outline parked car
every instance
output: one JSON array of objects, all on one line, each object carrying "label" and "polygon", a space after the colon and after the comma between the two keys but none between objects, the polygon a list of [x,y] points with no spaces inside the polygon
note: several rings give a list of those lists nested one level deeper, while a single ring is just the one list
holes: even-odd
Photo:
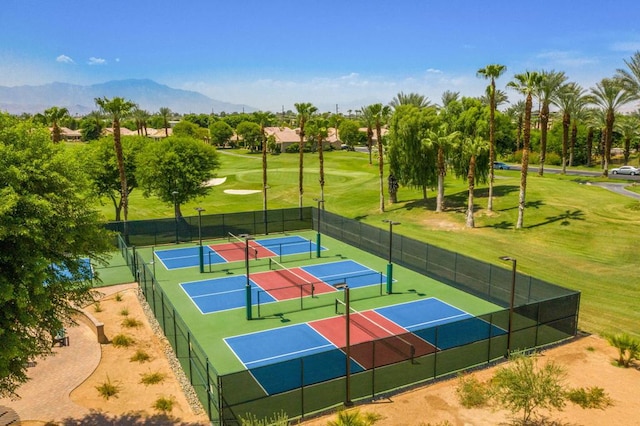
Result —
[{"label": "parked car", "polygon": [[640,175],[640,169],[636,168],[632,166],[622,166],[618,168],[613,168],[611,171],[612,174],[630,175],[632,176],[636,175]]},{"label": "parked car", "polygon": [[510,168],[511,167],[507,164],[502,162],[494,162],[493,165],[494,169],[505,170],[509,170]]}]

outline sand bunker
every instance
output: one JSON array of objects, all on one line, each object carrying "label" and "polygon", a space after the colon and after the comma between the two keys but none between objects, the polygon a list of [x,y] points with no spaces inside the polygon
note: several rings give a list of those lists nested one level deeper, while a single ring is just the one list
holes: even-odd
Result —
[{"label": "sand bunker", "polygon": [[222,191],[225,192],[223,193],[234,195],[244,195],[253,194],[261,192],[260,190],[239,190],[230,189]]},{"label": "sand bunker", "polygon": [[204,183],[204,186],[208,187],[221,185],[222,184],[226,181],[227,178],[225,177],[221,178],[214,178]]}]

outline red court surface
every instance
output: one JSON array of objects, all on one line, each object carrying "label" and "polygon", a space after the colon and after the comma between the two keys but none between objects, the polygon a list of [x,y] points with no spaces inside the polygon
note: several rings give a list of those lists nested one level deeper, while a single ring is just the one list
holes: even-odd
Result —
[{"label": "red court surface", "polygon": [[271,271],[255,273],[250,275],[250,279],[277,300],[288,300],[312,295],[312,285],[313,287],[313,294],[319,294],[338,291],[335,288],[323,282],[318,282],[317,278],[300,268],[292,268],[288,270]]},{"label": "red court surface", "polygon": [[[393,322],[387,319],[374,311],[367,311],[350,315],[350,357],[365,369],[379,367],[413,359],[436,351],[435,347],[422,339]],[[341,349],[346,352],[346,315],[341,315],[336,317],[310,322],[309,325]]]},{"label": "red court surface", "polygon": [[[222,244],[210,245],[208,246],[222,257],[228,262],[234,262],[246,259],[245,258],[245,243],[236,242]],[[274,257],[277,255],[270,250],[253,241],[249,241],[249,255],[250,259],[256,259],[256,249],[257,251],[257,258],[265,258]]]}]

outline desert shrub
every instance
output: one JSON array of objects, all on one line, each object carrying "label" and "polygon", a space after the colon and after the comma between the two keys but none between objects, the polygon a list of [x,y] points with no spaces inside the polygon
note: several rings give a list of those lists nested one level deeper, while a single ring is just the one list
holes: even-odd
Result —
[{"label": "desert shrub", "polygon": [[612,405],[612,401],[603,388],[597,387],[590,387],[588,388],[578,388],[570,390],[567,394],[567,398],[573,403],[583,408],[592,408],[603,409]]},{"label": "desert shrub", "polygon": [[166,377],[165,373],[155,372],[154,373],[150,373],[142,374],[141,377],[140,383],[141,383],[147,386],[149,385],[161,383]]},{"label": "desert shrub", "polygon": [[282,409],[279,413],[274,413],[273,417],[268,418],[258,419],[254,414],[248,413],[243,417],[240,417],[240,421],[242,426],[288,426],[289,423],[288,416]]},{"label": "desert shrub", "polygon": [[166,413],[171,412],[175,403],[175,399],[172,395],[168,397],[161,397],[156,400],[153,405],[152,408],[163,413]]},{"label": "desert shrub", "polygon": [[115,300],[118,302],[122,301],[123,299],[122,295],[119,293],[118,292],[115,296]]},{"label": "desert shrub", "polygon": [[479,407],[486,405],[490,398],[490,390],[488,384],[481,382],[473,375],[461,375],[458,380],[458,385],[455,389],[461,404],[466,408]]},{"label": "desert shrub", "polygon": [[140,349],[139,348],[136,352],[130,359],[131,362],[138,362],[142,363],[150,360],[150,355],[146,352]]},{"label": "desert shrub", "polygon": [[107,380],[100,385],[95,387],[103,398],[107,400],[111,397],[116,397],[120,390],[120,386],[111,382],[107,375]]},{"label": "desert shrub", "polygon": [[103,309],[99,301],[96,301],[94,305],[94,311],[97,312],[102,312],[103,310]]},{"label": "desert shrub", "polygon": [[121,324],[123,327],[130,328],[136,328],[141,326],[142,322],[134,318],[128,317],[123,320]]},{"label": "desert shrub", "polygon": [[618,354],[617,365],[628,368],[632,362],[640,357],[640,340],[634,338],[625,332],[620,334],[608,335],[605,336],[609,344],[618,350]]},{"label": "desert shrub", "polygon": [[378,414],[366,412],[362,413],[358,410],[340,410],[337,414],[337,419],[327,422],[327,426],[370,426],[374,424],[383,417]]},{"label": "desert shrub", "polygon": [[123,334],[119,334],[115,336],[114,336],[110,343],[112,343],[114,347],[128,347],[134,344],[135,340],[131,337],[127,335]]},{"label": "desert shrub", "polygon": [[129,315],[129,311],[128,308],[124,308],[120,311],[120,315],[123,316],[127,316]]}]

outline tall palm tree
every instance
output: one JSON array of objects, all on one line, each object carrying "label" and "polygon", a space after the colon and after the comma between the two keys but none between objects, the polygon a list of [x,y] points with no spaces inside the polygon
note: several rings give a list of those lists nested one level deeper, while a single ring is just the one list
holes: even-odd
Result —
[{"label": "tall palm tree", "polygon": [[370,111],[373,117],[376,133],[378,150],[379,164],[379,177],[380,199],[380,212],[385,212],[384,197],[384,152],[382,140],[382,127],[388,120],[392,109],[388,106],[384,106],[380,103],[369,105]]},{"label": "tall palm tree", "polygon": [[324,200],[324,187],[325,183],[324,166],[323,145],[329,134],[329,120],[321,116],[314,117],[309,123],[308,130],[309,136],[315,140],[318,148],[319,170],[320,200]]},{"label": "tall palm tree", "polygon": [[468,136],[458,142],[457,153],[457,158],[455,166],[458,172],[466,170],[466,174],[468,186],[468,201],[465,226],[471,228],[475,228],[474,213],[474,194],[478,159],[481,155],[485,155],[490,148],[488,142],[479,136]]},{"label": "tall palm tree", "polygon": [[53,143],[59,143],[61,140],[61,133],[60,124],[62,120],[69,117],[69,113],[68,109],[63,107],[61,108],[54,106],[49,108],[44,111],[44,118],[48,124],[52,127],[52,139]]},{"label": "tall palm tree", "polygon": [[551,99],[551,102],[559,108],[559,111],[562,115],[562,125],[563,129],[562,140],[562,174],[566,174],[566,166],[568,162],[567,158],[569,142],[569,134],[572,115],[577,108],[584,91],[577,83],[568,83],[561,86]]},{"label": "tall palm tree", "polygon": [[625,60],[628,70],[621,69],[617,69],[615,78],[621,81],[622,84],[626,91],[632,94],[635,99],[640,99],[640,51],[636,51],[629,61]]},{"label": "tall palm tree", "polygon": [[121,120],[129,114],[136,106],[136,104],[121,97],[115,97],[111,99],[104,97],[94,99],[95,103],[101,110],[105,114],[109,115],[112,120],[113,133],[114,137],[114,145],[118,167],[121,186],[121,203],[123,211],[123,219],[125,226],[125,236],[127,235],[126,228],[126,224],[128,217],[128,190],[122,146],[121,142],[120,125]]},{"label": "tall palm tree", "polygon": [[135,119],[137,130],[138,135],[147,136],[147,122],[150,116],[150,114],[145,110],[138,108],[140,107],[135,107],[132,112],[133,118]]},{"label": "tall palm tree", "polygon": [[266,215],[267,207],[267,191],[268,187],[267,176],[267,139],[265,131],[265,127],[270,124],[271,124],[275,117],[274,113],[259,111],[252,113],[260,126],[261,143],[262,153],[262,167],[263,199],[263,209]]},{"label": "tall palm tree", "polygon": [[375,120],[372,112],[369,106],[359,108],[362,115],[362,119],[366,127],[367,143],[368,152],[369,156],[369,164],[372,165],[372,153],[373,137],[374,133],[373,131]]},{"label": "tall palm tree", "polygon": [[578,123],[585,123],[588,119],[588,115],[586,107],[587,103],[586,91],[580,87],[579,93],[575,100],[572,111],[572,118],[571,133],[569,145],[569,151],[568,166],[571,167],[574,165],[574,156],[578,130]]},{"label": "tall palm tree", "polygon": [[400,92],[390,101],[389,105],[394,108],[395,108],[401,105],[413,105],[419,108],[423,108],[429,106],[431,103],[427,97],[416,93],[412,93],[406,94],[404,92]]},{"label": "tall palm tree", "polygon": [[524,73],[514,75],[514,80],[510,81],[507,86],[526,96],[525,97],[525,107],[524,120],[522,157],[520,186],[518,210],[518,217],[516,225],[516,229],[521,229],[523,225],[525,205],[530,143],[532,101],[533,95],[536,91],[541,83],[542,77],[538,72],[532,71],[527,71]]},{"label": "tall palm tree", "polygon": [[447,90],[441,95],[442,108],[447,108],[448,105],[452,102],[459,100],[460,94],[460,92],[454,92]]},{"label": "tall palm tree", "polygon": [[490,80],[490,84],[487,89],[489,96],[490,120],[489,127],[489,182],[488,205],[488,210],[490,213],[493,209],[493,193],[494,171],[493,164],[495,160],[495,121],[496,99],[496,93],[495,80],[505,73],[507,68],[505,65],[497,64],[491,64],[482,68],[477,71],[477,76]]},{"label": "tall palm tree", "polygon": [[165,130],[165,136],[168,137],[169,120],[172,114],[172,111],[167,107],[162,107],[159,109],[159,113],[163,120],[163,126]]},{"label": "tall palm tree", "polygon": [[442,124],[436,131],[432,130],[427,130],[427,136],[423,141],[428,147],[437,150],[437,167],[438,183],[436,208],[436,212],[442,212],[444,208],[444,179],[446,175],[446,156],[450,148],[457,143],[460,133],[459,131],[450,132],[446,124]]},{"label": "tall palm tree", "polygon": [[506,112],[507,116],[510,118],[512,123],[516,125],[516,147],[515,151],[518,151],[522,140],[523,126],[525,107],[525,101],[520,100],[507,109]]},{"label": "tall palm tree", "polygon": [[294,105],[297,111],[298,117],[299,135],[300,139],[299,148],[299,207],[302,208],[303,204],[303,196],[304,190],[303,185],[304,177],[303,179],[304,157],[305,135],[305,125],[310,118],[318,109],[310,103],[295,103]]},{"label": "tall palm tree", "polygon": [[604,113],[605,117],[605,137],[603,149],[603,176],[608,178],[608,170],[611,159],[611,149],[612,137],[615,120],[615,115],[619,108],[634,98],[633,92],[629,92],[624,89],[621,81],[612,79],[605,78],[596,84],[596,86],[591,88],[590,103],[599,106]]},{"label": "tall palm tree", "polygon": [[554,97],[567,78],[563,72],[552,71],[551,71],[542,71],[541,74],[542,78],[537,91],[541,106],[540,113],[540,123],[541,127],[540,142],[540,164],[538,172],[539,176],[544,176],[544,167],[546,158],[548,126],[549,118],[549,107]]}]

